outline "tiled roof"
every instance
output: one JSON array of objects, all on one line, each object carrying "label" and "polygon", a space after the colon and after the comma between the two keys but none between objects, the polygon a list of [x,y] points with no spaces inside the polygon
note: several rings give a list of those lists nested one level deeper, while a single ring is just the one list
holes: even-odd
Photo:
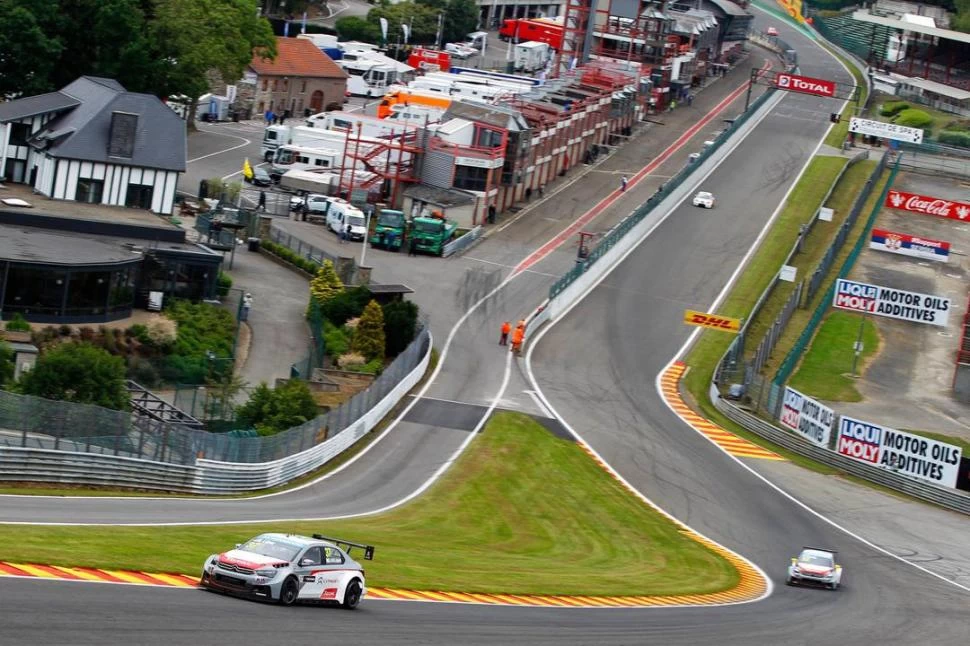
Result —
[{"label": "tiled roof", "polygon": [[346,78],[346,73],[308,39],[292,38],[277,38],[277,55],[275,60],[265,59],[256,54],[250,64],[251,69],[258,75],[285,76],[319,78]]},{"label": "tiled roof", "polygon": [[0,103],[0,123],[52,112],[64,110],[77,106],[79,101],[60,92],[49,93],[22,98],[6,102]]}]

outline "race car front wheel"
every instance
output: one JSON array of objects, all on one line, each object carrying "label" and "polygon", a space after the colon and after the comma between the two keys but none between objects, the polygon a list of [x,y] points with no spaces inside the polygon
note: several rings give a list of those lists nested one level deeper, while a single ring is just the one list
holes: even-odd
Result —
[{"label": "race car front wheel", "polygon": [[343,603],[344,608],[352,610],[356,608],[359,604],[361,599],[361,587],[358,580],[355,579],[349,583],[345,592]]},{"label": "race car front wheel", "polygon": [[299,594],[299,587],[296,579],[290,577],[285,580],[282,585],[280,591],[280,595],[278,601],[282,606],[292,606],[296,601]]}]

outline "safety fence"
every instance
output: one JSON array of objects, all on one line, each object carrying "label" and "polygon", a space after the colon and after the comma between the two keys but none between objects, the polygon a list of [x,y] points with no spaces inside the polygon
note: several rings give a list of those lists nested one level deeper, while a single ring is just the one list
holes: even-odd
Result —
[{"label": "safety fence", "polygon": [[101,454],[180,464],[192,464],[200,458],[233,462],[259,463],[292,456],[342,432],[385,397],[424,360],[430,349],[430,333],[423,328],[411,343],[368,388],[327,413],[296,427],[272,436],[254,436],[250,434],[216,433],[188,429],[180,425],[145,419],[127,412],[21,395],[0,391],[0,446],[45,449]]},{"label": "safety fence", "polygon": [[[729,348],[724,360],[720,362],[715,374],[718,383],[741,383],[748,390],[752,381],[764,368],[793,315],[798,308],[808,306],[820,284],[851,226],[843,224],[826,254],[831,260],[823,259],[807,283],[803,280],[796,282],[792,290],[750,357],[746,360],[746,343],[753,322],[757,320],[765,304],[783,284],[780,273],[776,274],[764,289]],[[782,265],[791,265],[795,257],[803,250],[807,237],[811,234],[819,220],[821,210],[828,202],[834,190],[850,167],[868,157],[868,151],[863,151],[852,158],[840,171],[821,200],[808,222],[801,225],[798,235]],[[846,221],[854,224],[859,210],[868,198],[874,177],[879,176],[874,172],[867,183],[862,195],[858,197]]]},{"label": "safety fence", "polygon": [[324,367],[325,351],[324,328],[324,317],[316,299],[311,298],[308,305],[307,321],[310,332],[309,353],[306,357],[291,365],[291,377],[306,381],[312,378],[314,370]]},{"label": "safety fence", "polygon": [[275,225],[271,225],[268,238],[270,241],[283,246],[297,254],[298,256],[318,265],[322,265],[324,261],[329,260],[336,266],[338,258],[334,255],[291,235]]},{"label": "safety fence", "polygon": [[448,257],[466,249],[481,237],[484,232],[484,226],[478,225],[463,235],[451,241],[444,245],[442,253],[442,257]]},{"label": "safety fence", "polygon": [[775,93],[775,89],[769,89],[752,103],[748,110],[741,115],[708,146],[693,163],[683,168],[662,186],[645,202],[611,229],[592,250],[587,258],[577,264],[550,287],[549,298],[554,299],[588,271],[659,205],[679,188],[697,169],[718,152],[723,145],[746,124],[751,115],[756,113]]}]

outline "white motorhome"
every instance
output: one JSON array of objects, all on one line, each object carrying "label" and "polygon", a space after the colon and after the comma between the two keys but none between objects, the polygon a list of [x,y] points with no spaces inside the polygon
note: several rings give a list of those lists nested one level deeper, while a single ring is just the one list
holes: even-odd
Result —
[{"label": "white motorhome", "polygon": [[342,163],[343,151],[335,149],[317,148],[287,144],[277,149],[270,171],[271,178],[275,181],[281,181],[282,176],[287,172],[293,170],[330,169],[340,167]]},{"label": "white motorhome", "polygon": [[504,87],[476,84],[451,82],[423,77],[409,83],[409,89],[437,93],[454,98],[469,98],[488,103],[493,103],[525,93],[525,91]]},{"label": "white motorhome", "polygon": [[413,130],[404,120],[388,120],[358,113],[351,113],[339,111],[333,111],[313,115],[307,119],[308,127],[318,128],[346,133],[357,133],[359,128],[360,134],[365,137],[371,137],[377,139],[389,139]]},{"label": "white motorhome", "polygon": [[384,119],[397,121],[411,125],[422,126],[433,124],[440,122],[445,112],[444,108],[420,105],[397,104],[390,106],[391,114]]},{"label": "white motorhome", "polygon": [[309,40],[318,48],[322,50],[324,49],[331,48],[336,49],[341,48],[336,35],[324,34],[314,33],[316,34],[301,34],[297,35],[297,38]]},{"label": "white motorhome", "polygon": [[[297,126],[279,125],[275,125],[265,128],[262,142],[261,151],[264,160],[269,162],[273,160],[276,151],[280,146],[289,144],[315,147],[327,147],[319,143],[323,141],[331,141],[329,135],[324,130]],[[340,142],[341,149],[343,144]]]},{"label": "white motorhome", "polygon": [[336,63],[348,73],[347,89],[353,95],[371,98],[384,96],[390,86],[398,82],[398,72],[389,66],[366,58],[361,58],[354,60],[348,60],[346,58]]}]

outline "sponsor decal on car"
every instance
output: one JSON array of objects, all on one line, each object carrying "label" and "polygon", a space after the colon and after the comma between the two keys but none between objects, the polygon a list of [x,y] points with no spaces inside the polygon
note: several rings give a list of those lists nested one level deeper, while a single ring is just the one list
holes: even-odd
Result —
[{"label": "sponsor decal on car", "polygon": [[320,600],[335,600],[337,596],[337,590],[339,589],[335,588],[325,588],[322,592],[320,596]]}]

